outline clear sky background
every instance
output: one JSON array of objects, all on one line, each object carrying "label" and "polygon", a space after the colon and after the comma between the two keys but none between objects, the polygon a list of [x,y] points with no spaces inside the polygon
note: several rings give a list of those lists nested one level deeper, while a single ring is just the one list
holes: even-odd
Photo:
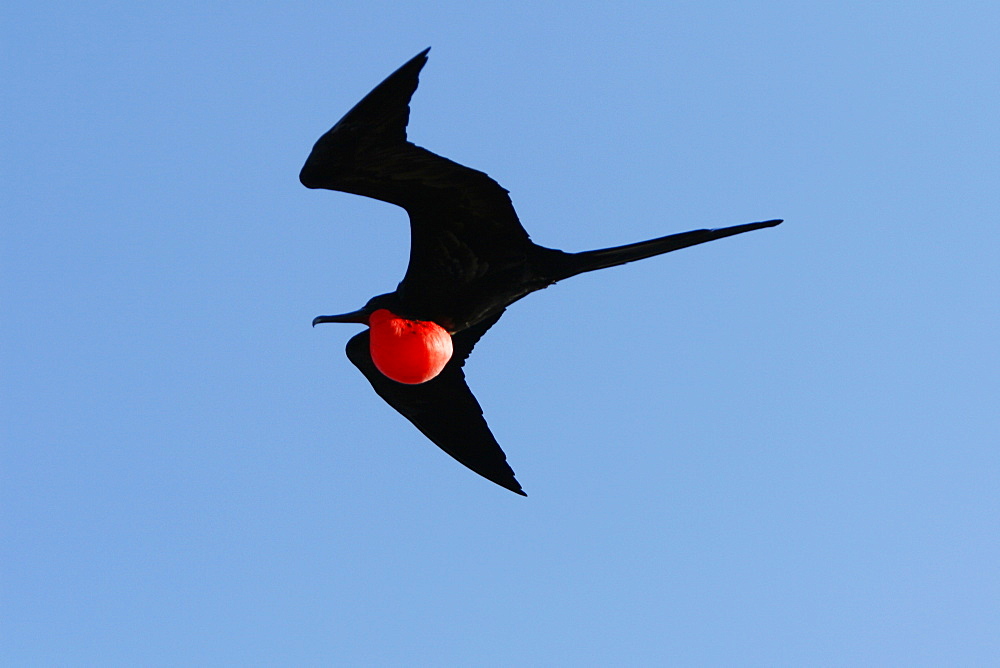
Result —
[{"label": "clear sky background", "polygon": [[[996,3],[553,3],[515,2],[63,3],[5,2],[2,12],[2,472],[2,662],[11,665],[985,665],[1000,657],[1000,11]],[[491,174],[505,186],[536,243],[572,251],[627,243],[674,232],[783,217],[784,225],[567,281],[516,304],[480,343],[467,368],[470,382],[529,497],[517,497],[455,464],[377,397],[342,352],[356,326],[309,327],[314,315],[352,310],[401,279],[409,250],[405,213],[387,204],[299,186],[297,174],[314,141],[387,74],[428,45],[433,47],[414,100],[409,135],[417,144]]]}]

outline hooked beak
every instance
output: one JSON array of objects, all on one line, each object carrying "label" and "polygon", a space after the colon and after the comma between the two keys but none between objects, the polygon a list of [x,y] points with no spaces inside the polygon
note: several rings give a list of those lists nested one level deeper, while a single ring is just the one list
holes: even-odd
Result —
[{"label": "hooked beak", "polygon": [[312,322],[313,327],[321,323],[357,323],[367,325],[369,320],[369,312],[363,308],[356,311],[338,315],[322,315],[315,318]]}]

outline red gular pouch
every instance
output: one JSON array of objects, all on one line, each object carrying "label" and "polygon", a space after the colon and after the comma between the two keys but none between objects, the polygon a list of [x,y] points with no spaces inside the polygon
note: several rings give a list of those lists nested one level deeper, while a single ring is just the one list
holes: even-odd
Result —
[{"label": "red gular pouch", "polygon": [[432,379],[441,372],[452,356],[453,350],[451,335],[438,324],[428,321],[409,320],[397,316],[385,309],[378,309],[372,313],[369,319],[370,335],[370,351],[373,362],[380,372],[390,379],[406,384],[420,384]]}]

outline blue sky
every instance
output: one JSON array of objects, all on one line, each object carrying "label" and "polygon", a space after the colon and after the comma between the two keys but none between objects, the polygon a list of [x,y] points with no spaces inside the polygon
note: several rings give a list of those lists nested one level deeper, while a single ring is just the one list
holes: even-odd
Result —
[{"label": "blue sky", "polygon": [[[994,3],[65,3],[11,2],[3,7],[2,364],[2,655],[12,665],[984,665],[1000,656],[1000,264],[1000,150],[1000,11]],[[309,327],[314,315],[355,309],[402,278],[408,250],[405,213],[387,204],[299,186],[296,174],[315,140],[385,75],[427,46],[433,47],[414,101],[409,135],[417,144],[493,175],[507,189],[535,242],[571,251],[622,244],[675,232],[782,217],[785,225],[567,281],[516,304],[479,345],[467,368],[470,382],[529,497],[517,497],[456,465],[377,398],[342,352],[355,326]]]}]

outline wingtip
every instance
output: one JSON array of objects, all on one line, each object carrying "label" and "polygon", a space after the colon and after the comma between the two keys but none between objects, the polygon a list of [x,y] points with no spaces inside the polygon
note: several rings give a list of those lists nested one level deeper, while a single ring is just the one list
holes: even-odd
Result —
[{"label": "wingtip", "polygon": [[507,476],[492,476],[481,473],[483,472],[475,471],[492,482],[505,489],[521,496],[527,497],[520,484],[513,475]]},{"label": "wingtip", "polygon": [[426,63],[428,59],[428,54],[431,48],[432,47],[427,47],[412,58],[408,61],[407,65],[418,64],[421,69]]},{"label": "wingtip", "polygon": [[515,478],[511,477],[509,481],[498,483],[502,486],[518,495],[526,497],[527,495],[523,490],[519,482]]}]

